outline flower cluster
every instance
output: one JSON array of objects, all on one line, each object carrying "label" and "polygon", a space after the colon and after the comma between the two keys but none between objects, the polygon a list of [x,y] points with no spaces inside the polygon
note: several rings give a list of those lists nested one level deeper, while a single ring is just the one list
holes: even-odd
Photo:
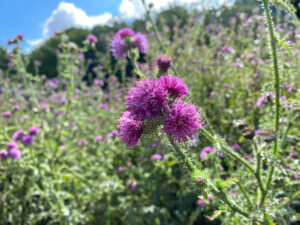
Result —
[{"label": "flower cluster", "polygon": [[21,150],[18,147],[17,141],[18,142],[19,141],[23,143],[23,145],[30,145],[33,143],[34,139],[34,137],[39,135],[40,131],[39,129],[33,126],[29,128],[29,131],[27,135],[23,130],[18,130],[13,134],[12,139],[13,141],[7,143],[7,148],[10,150],[2,149],[0,152],[0,160],[5,160],[8,158],[10,158],[14,160],[21,158],[22,154]]},{"label": "flower cluster", "polygon": [[163,125],[163,130],[166,134],[171,136],[176,142],[186,142],[188,138],[193,139],[195,132],[201,128],[203,124],[201,120],[200,114],[197,110],[195,105],[190,104],[183,101],[183,97],[188,93],[188,89],[184,81],[177,77],[165,75],[158,80],[145,79],[137,82],[136,86],[130,89],[126,98],[126,102],[127,110],[119,120],[120,137],[127,146],[133,146],[137,145],[142,134],[153,132],[158,126]]},{"label": "flower cluster", "polygon": [[116,33],[113,40],[111,42],[111,51],[113,56],[117,59],[124,59],[126,56],[127,51],[133,47],[137,48],[138,49],[140,53],[142,53],[146,54],[149,48],[148,43],[147,36],[141,33],[136,33],[132,30],[128,28],[123,28]]}]

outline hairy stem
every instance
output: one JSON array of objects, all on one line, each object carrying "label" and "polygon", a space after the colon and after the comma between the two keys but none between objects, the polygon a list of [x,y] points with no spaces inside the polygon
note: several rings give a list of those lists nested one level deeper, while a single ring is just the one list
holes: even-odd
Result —
[{"label": "hairy stem", "polygon": [[[275,157],[278,155],[279,149],[279,129],[280,107],[280,88],[279,86],[280,82],[279,71],[277,55],[276,46],[276,42],[272,20],[271,14],[269,6],[269,0],[263,0],[263,3],[266,20],[268,28],[269,36],[271,46],[271,50],[270,48],[273,63],[274,83],[274,87],[276,95],[275,98],[275,106],[274,125],[276,137],[273,147],[273,153]],[[274,165],[271,165],[271,166],[268,172],[267,182],[265,190],[261,199],[261,205],[263,205],[264,204],[267,197],[268,191],[272,182],[272,179],[274,171]]]},{"label": "hairy stem", "polygon": [[[232,211],[240,214],[246,217],[249,217],[248,213],[243,211],[242,209],[230,200],[227,197],[226,193],[221,190],[217,188],[207,180],[206,181],[207,186],[211,187],[211,191],[217,196],[225,203],[230,207]],[[168,136],[169,141],[174,149],[174,152],[177,159],[188,169],[190,173],[193,173],[196,169],[196,167],[192,161],[179,147],[174,141],[171,136]]]},{"label": "hairy stem", "polygon": [[240,162],[242,164],[247,168],[249,169],[251,173],[255,175],[255,171],[253,167],[244,159],[238,154],[235,152],[229,147],[227,145],[222,139],[214,137],[210,132],[205,129],[207,128],[202,128],[202,132],[206,138],[212,142],[212,143],[216,143],[220,144],[223,148],[224,151],[233,158]]}]

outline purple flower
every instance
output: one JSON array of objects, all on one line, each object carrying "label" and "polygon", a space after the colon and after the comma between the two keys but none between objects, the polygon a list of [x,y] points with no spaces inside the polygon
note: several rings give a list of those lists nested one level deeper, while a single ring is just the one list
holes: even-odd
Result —
[{"label": "purple flower", "polygon": [[0,151],[0,160],[4,161],[5,160],[8,158],[8,154],[7,150],[4,149]]},{"label": "purple flower", "polygon": [[180,100],[179,100],[173,104],[171,109],[170,110],[167,114],[165,120],[164,128],[163,130],[168,134],[174,135],[173,136],[174,140],[178,142],[185,141],[183,142],[187,141],[187,137],[189,137],[193,140],[195,132],[199,130],[203,125],[203,124],[200,117],[200,113],[198,113],[195,105],[187,104],[189,103],[184,103]]},{"label": "purple flower", "polygon": [[8,152],[8,156],[12,159],[15,160],[21,158],[22,154],[22,153],[18,148],[14,148],[12,149]]},{"label": "purple flower", "polygon": [[22,137],[22,143],[25,145],[29,145],[33,143],[34,139],[34,137],[30,135],[26,135]]},{"label": "purple flower", "polygon": [[162,87],[166,89],[171,96],[176,97],[181,97],[187,94],[188,93],[188,89],[186,85],[183,80],[177,77],[172,77],[168,75],[163,75],[159,80],[160,83]]},{"label": "purple flower", "polygon": [[103,86],[104,85],[104,81],[99,79],[95,79],[94,81],[94,85]]},{"label": "purple flower", "polygon": [[202,184],[202,180],[199,176],[196,180],[197,185],[198,184]]},{"label": "purple flower", "polygon": [[286,96],[282,96],[281,95],[280,100],[284,100],[283,101],[287,100],[287,97]]},{"label": "purple flower", "polygon": [[22,33],[20,33],[16,35],[16,38],[20,40],[23,40],[24,36],[24,34]]},{"label": "purple flower", "polygon": [[292,159],[296,158],[296,154],[294,152],[290,152],[292,153],[289,153],[288,157]]},{"label": "purple flower", "polygon": [[122,117],[119,119],[120,125],[118,126],[120,129],[120,137],[125,144],[129,147],[132,147],[137,145],[142,134],[142,125],[141,121],[134,120],[132,115],[130,112],[126,111],[127,112],[124,112]]},{"label": "purple flower", "polygon": [[203,200],[199,199],[197,200],[197,204],[200,208],[201,207],[205,206],[205,204]]},{"label": "purple flower", "polygon": [[102,140],[102,136],[96,136],[95,140],[97,141],[101,141]]},{"label": "purple flower", "polygon": [[208,153],[216,151],[216,148],[209,146],[207,146],[203,148],[200,154],[200,157],[201,159],[205,158]]},{"label": "purple flower", "polygon": [[130,186],[130,191],[133,192],[136,190],[137,184],[133,183],[131,183]]},{"label": "purple flower", "polygon": [[119,30],[116,35],[117,36],[121,37],[123,39],[127,37],[132,37],[136,34],[135,33],[132,29],[128,28],[123,28]]},{"label": "purple flower", "polygon": [[260,97],[257,101],[256,105],[258,106],[256,107],[260,107],[259,108],[263,106],[265,103],[265,98],[264,97]]},{"label": "purple flower", "polygon": [[118,37],[117,34],[111,42],[111,48],[112,56],[113,54],[114,58],[119,59],[124,59],[126,55],[126,50],[125,46],[126,44],[124,39],[119,36]]},{"label": "purple flower", "polygon": [[64,104],[65,103],[68,101],[67,98],[63,97],[60,99],[60,103]]},{"label": "purple flower", "polygon": [[91,43],[97,43],[98,41],[97,37],[95,35],[91,34],[89,34],[87,38],[87,40]]},{"label": "purple flower", "polygon": [[153,154],[151,157],[152,160],[162,160],[162,155],[158,154]]},{"label": "purple flower", "polygon": [[118,169],[118,170],[121,174],[124,170],[124,168],[120,166]]},{"label": "purple flower", "polygon": [[290,86],[288,89],[288,92],[291,93],[295,90],[295,87],[294,86]]},{"label": "purple flower", "polygon": [[7,111],[8,112],[3,112],[2,115],[3,117],[7,118],[11,117],[11,112]]},{"label": "purple flower", "polygon": [[14,111],[18,111],[20,109],[19,105],[14,105],[13,108]]},{"label": "purple flower", "polygon": [[127,39],[132,42],[138,49],[140,53],[147,53],[149,47],[146,35],[139,33],[135,34],[134,31],[128,28],[124,28],[120,30],[116,33],[116,34],[111,42],[111,51],[113,56],[117,59],[124,59],[126,55],[126,52],[130,46],[126,46],[126,38],[132,38],[131,40]]},{"label": "purple flower", "polygon": [[168,94],[167,91],[163,88],[159,82],[149,79],[138,81],[136,87],[130,89],[126,99],[127,110],[132,113],[134,119],[139,120],[150,119],[155,117],[161,114],[163,107],[164,109],[166,99]]},{"label": "purple flower", "polygon": [[234,50],[232,47],[225,45],[222,49],[223,52],[227,52],[227,53],[231,54],[235,51]]},{"label": "purple flower", "polygon": [[33,126],[29,128],[29,131],[30,135],[35,136],[39,135],[40,131],[39,129]]},{"label": "purple flower", "polygon": [[16,148],[17,148],[17,143],[13,142],[9,142],[8,141],[7,146],[9,149]]},{"label": "purple flower", "polygon": [[298,179],[298,176],[295,174],[293,174],[291,178],[293,179],[291,180],[295,180],[294,181]]},{"label": "purple flower", "polygon": [[137,33],[136,35],[135,33],[134,39],[134,43],[135,45],[138,49],[140,53],[142,53],[146,54],[148,50],[149,46],[148,43],[147,36],[141,33]]},{"label": "purple flower", "polygon": [[224,156],[223,152],[218,152],[217,155],[218,158],[220,159],[224,158]]},{"label": "purple flower", "polygon": [[13,134],[12,138],[14,141],[18,141],[22,139],[22,138],[25,134],[23,130],[18,130]]},{"label": "purple flower", "polygon": [[170,67],[171,67],[172,63],[171,57],[170,56],[161,54],[162,55],[159,55],[157,59],[157,63],[159,70],[163,73],[167,72]]},{"label": "purple flower", "polygon": [[241,149],[240,148],[239,144],[234,144],[232,147],[233,149],[237,151],[237,150]]},{"label": "purple flower", "polygon": [[208,193],[207,199],[210,201],[214,200],[213,199],[213,195],[209,194]]},{"label": "purple flower", "polygon": [[117,130],[113,130],[111,133],[113,137],[115,137],[119,136],[119,132]]}]

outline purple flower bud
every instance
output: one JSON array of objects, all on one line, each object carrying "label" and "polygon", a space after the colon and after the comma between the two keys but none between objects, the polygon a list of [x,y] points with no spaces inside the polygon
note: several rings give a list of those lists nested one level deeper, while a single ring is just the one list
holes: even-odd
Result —
[{"label": "purple flower bud", "polygon": [[209,194],[208,195],[207,199],[210,201],[214,200],[213,199],[213,195]]},{"label": "purple flower bud", "polygon": [[152,160],[162,160],[162,155],[158,154],[153,154],[151,157]]},{"label": "purple flower bud", "polygon": [[234,144],[232,148],[237,151],[237,150],[241,149],[240,148],[239,144]]},{"label": "purple flower bud", "polygon": [[258,106],[256,107],[260,107],[259,108],[263,106],[265,103],[265,98],[264,97],[260,97],[257,101],[256,105]]},{"label": "purple flower bud", "polygon": [[130,191],[133,192],[136,190],[137,184],[133,183],[131,183],[130,186]]},{"label": "purple flower bud", "polygon": [[97,141],[101,141],[102,140],[102,136],[96,136],[95,140]]},{"label": "purple flower bud", "polygon": [[4,161],[5,160],[8,158],[8,154],[7,150],[3,149],[4,150],[0,150],[0,160]]},{"label": "purple flower bud", "polygon": [[200,158],[202,159],[205,158],[205,157],[208,153],[213,152],[217,149],[216,148],[209,146],[207,146],[203,148],[200,154]]},{"label": "purple flower bud", "polygon": [[200,207],[204,207],[205,205],[204,201],[200,199],[197,200],[197,205]]},{"label": "purple flower bud", "polygon": [[13,134],[12,138],[14,141],[18,141],[22,139],[22,138],[25,134],[23,130],[19,130],[17,131]]},{"label": "purple flower bud", "polygon": [[12,159],[15,160],[21,158],[22,154],[22,153],[18,148],[14,148],[12,149],[8,152],[8,156]]},{"label": "purple flower bud", "polygon": [[25,145],[31,145],[33,143],[34,139],[34,137],[30,135],[26,135],[22,137],[22,143]]},{"label": "purple flower bud", "polygon": [[111,133],[113,137],[115,137],[119,136],[119,132],[117,130],[113,130]]},{"label": "purple flower bud", "polygon": [[14,111],[17,111],[21,108],[17,105],[14,105],[13,108]]},{"label": "purple flower bud", "polygon": [[94,35],[93,34],[89,34],[87,38],[87,40],[91,43],[97,43],[98,42],[98,38]]},{"label": "purple flower bud", "polygon": [[224,154],[222,152],[218,152],[217,155],[218,158],[220,159],[224,158]]},{"label": "purple flower bud", "polygon": [[199,176],[196,180],[197,185],[198,184],[202,184],[202,180]]},{"label": "purple flower bud", "polygon": [[35,136],[39,135],[40,131],[39,129],[33,126],[29,128],[29,131],[30,135]]},{"label": "purple flower bud", "polygon": [[17,143],[13,142],[9,142],[8,141],[7,146],[9,149],[16,148],[17,148]]},{"label": "purple flower bud", "polygon": [[8,112],[3,112],[2,115],[4,118],[8,118],[11,117],[11,112],[7,111]]},{"label": "purple flower bud", "polygon": [[118,170],[121,174],[124,170],[124,168],[123,167],[119,167]]},{"label": "purple flower bud", "polygon": [[287,156],[292,159],[296,158],[296,154],[293,152],[292,152]]},{"label": "purple flower bud", "polygon": [[159,70],[163,73],[167,72],[170,67],[172,66],[172,62],[171,57],[167,55],[161,55],[163,54],[159,55],[157,59],[157,63]]}]

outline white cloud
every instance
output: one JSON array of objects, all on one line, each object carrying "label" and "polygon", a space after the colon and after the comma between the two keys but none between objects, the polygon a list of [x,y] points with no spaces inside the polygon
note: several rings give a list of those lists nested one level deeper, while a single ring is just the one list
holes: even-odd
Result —
[{"label": "white cloud", "polygon": [[44,40],[41,38],[42,39],[31,40],[27,40],[28,44],[31,46],[36,47],[42,44]]},{"label": "white cloud", "polygon": [[[152,3],[154,7],[154,10],[159,11],[160,11],[166,8],[171,5],[183,5],[193,7],[202,8],[216,6],[224,4],[229,4],[227,3],[234,1],[232,0],[145,0],[147,4]],[[141,2],[141,0],[122,0],[119,9],[122,18],[137,18],[143,15],[145,12],[144,8]]]},{"label": "white cloud", "polygon": [[95,26],[96,25],[102,24],[106,24],[111,18],[112,20],[112,16],[110,13],[106,13],[96,16],[88,16],[85,11],[80,8],[78,8],[72,3],[64,2],[60,2],[58,8],[53,11],[52,14],[47,20],[44,25],[43,32],[43,36],[45,37],[49,37],[54,34],[52,33],[56,30],[61,30],[66,29],[72,27],[82,27],[91,28]]},{"label": "white cloud", "polygon": [[[91,28],[97,25],[107,24],[114,19],[118,19],[118,17],[113,18],[111,14],[107,12],[103,14],[95,16],[87,15],[83,9],[77,7],[72,3],[61,1],[58,6],[52,13],[43,25],[42,36],[40,39],[34,40],[29,40],[28,44],[33,47],[36,47],[43,43],[45,40],[52,36],[55,30],[61,30],[73,27]],[[233,0],[145,0],[148,4],[151,3],[154,5],[154,10],[159,11],[166,8],[171,5],[184,5],[188,6],[197,7],[222,4]],[[144,8],[141,3],[141,0],[122,0],[119,8],[120,18],[131,19],[137,18],[143,16],[145,12]]]},{"label": "white cloud", "polygon": [[65,1],[59,3],[58,8],[53,11],[51,15],[46,21],[43,26],[42,34],[42,38],[35,40],[29,40],[28,43],[33,47],[39,46],[43,41],[52,36],[55,30],[60,30],[67,29],[73,27],[93,28],[96,25],[106,24],[112,19],[112,15],[109,13],[105,13],[100,15],[94,16],[87,15],[85,11],[77,7],[73,3],[63,2]]}]

